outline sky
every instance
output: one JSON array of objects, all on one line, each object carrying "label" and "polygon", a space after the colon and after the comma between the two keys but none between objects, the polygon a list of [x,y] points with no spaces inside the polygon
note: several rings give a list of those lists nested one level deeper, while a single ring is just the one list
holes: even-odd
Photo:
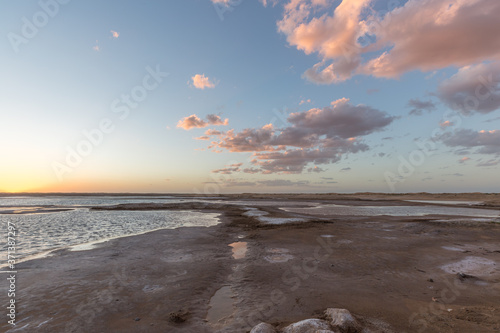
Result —
[{"label": "sky", "polygon": [[498,192],[500,160],[500,2],[496,0],[242,0],[112,1],[40,0],[36,1],[0,1],[0,192],[145,192],[214,194],[240,192],[486,192]]}]

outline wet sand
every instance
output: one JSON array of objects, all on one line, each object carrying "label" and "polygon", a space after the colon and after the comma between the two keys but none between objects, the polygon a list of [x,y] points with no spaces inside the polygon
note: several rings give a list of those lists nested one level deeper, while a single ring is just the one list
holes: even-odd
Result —
[{"label": "wet sand", "polygon": [[[456,216],[434,217],[358,216],[312,217],[310,222],[275,225],[261,224],[256,217],[244,215],[245,210],[225,204],[195,204],[190,209],[221,213],[221,224],[207,228],[182,228],[156,231],[141,235],[111,240],[87,251],[60,250],[48,257],[18,264],[16,303],[18,307],[16,332],[249,332],[252,326],[262,321],[270,323],[278,329],[302,319],[323,317],[323,311],[328,308],[346,308],[371,332],[499,332],[500,323],[500,224],[462,220],[458,221]],[[378,196],[367,198],[355,198],[359,204],[380,205],[418,205]],[[272,206],[261,206],[272,217],[290,217],[289,213]],[[286,195],[249,195],[245,197],[234,195],[240,199],[275,199]],[[161,206],[137,205],[113,209],[167,209]],[[289,195],[295,201],[319,200],[313,195]],[[353,203],[352,197],[323,198],[337,204],[343,199]],[[448,200],[444,198],[412,196],[416,200]],[[2,283],[1,300],[5,305],[6,291]],[[185,203],[168,209],[184,209],[191,204]],[[494,198],[486,207],[498,209]],[[5,321],[0,324],[2,332],[10,328]],[[457,196],[456,200],[485,201]]]}]

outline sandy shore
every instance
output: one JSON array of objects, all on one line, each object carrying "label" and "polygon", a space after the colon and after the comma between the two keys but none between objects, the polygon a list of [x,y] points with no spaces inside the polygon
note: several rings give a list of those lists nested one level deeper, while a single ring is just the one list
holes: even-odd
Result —
[{"label": "sandy shore", "polygon": [[[197,210],[221,213],[221,224],[207,228],[179,228],[112,240],[87,251],[75,252],[61,250],[46,258],[25,262],[18,265],[16,300],[18,305],[16,332],[246,332],[261,321],[270,323],[279,329],[292,322],[307,318],[321,318],[326,308],[347,308],[369,332],[499,332],[500,323],[500,224],[456,221],[456,216],[449,221],[438,222],[428,217],[342,217],[314,219],[310,222],[279,225],[264,225],[235,206],[219,204],[190,207]],[[413,196],[404,198],[379,195],[366,198],[358,194],[357,198],[316,195],[288,195],[294,200],[343,200],[370,201],[369,205],[401,204],[400,199],[437,200],[451,200],[448,196]],[[489,208],[497,208],[498,195],[471,196],[452,197],[456,200],[486,201]],[[273,216],[287,216],[286,212],[268,206],[260,208]],[[285,195],[248,195],[244,198],[274,199]],[[2,284],[1,298],[4,305],[7,292]],[[5,320],[0,325],[2,332],[10,329]],[[233,247],[240,247],[233,256]],[[142,209],[136,206],[123,209]]]}]

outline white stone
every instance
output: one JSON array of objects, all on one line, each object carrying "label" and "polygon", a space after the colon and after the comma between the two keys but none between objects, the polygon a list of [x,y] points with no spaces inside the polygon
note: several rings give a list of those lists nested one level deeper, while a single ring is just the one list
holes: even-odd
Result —
[{"label": "white stone", "polygon": [[344,333],[355,333],[359,331],[359,324],[349,311],[345,309],[334,308],[330,308],[325,311],[326,316],[332,321],[330,323],[333,329],[337,329]]},{"label": "white stone", "polygon": [[251,333],[276,333],[276,331],[272,325],[265,323],[262,322],[254,327],[253,328],[250,332]]},{"label": "white stone", "polygon": [[288,326],[283,329],[283,333],[320,333],[318,332],[327,333],[332,332],[330,327],[326,321],[317,319],[306,319]]}]

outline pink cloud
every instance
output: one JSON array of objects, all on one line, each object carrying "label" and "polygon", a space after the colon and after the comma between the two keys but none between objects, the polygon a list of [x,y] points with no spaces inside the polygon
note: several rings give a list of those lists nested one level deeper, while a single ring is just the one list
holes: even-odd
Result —
[{"label": "pink cloud", "polygon": [[290,0],[284,6],[283,18],[277,22],[278,30],[286,36],[288,43],[307,54],[319,54],[321,61],[305,72],[304,77],[313,82],[320,84],[328,84],[343,81],[357,74],[373,75],[377,77],[394,78],[412,70],[431,71],[451,66],[461,67],[486,61],[500,59],[500,20],[500,2],[496,0],[409,0],[402,6],[390,10],[384,15],[378,15],[372,5],[376,1],[366,0],[343,0],[333,11],[331,7],[336,5],[336,1]]},{"label": "pink cloud", "polygon": [[211,0],[212,3],[215,4],[229,6],[232,1],[235,1],[233,0]]},{"label": "pink cloud", "polygon": [[215,88],[215,83],[203,74],[196,74],[192,78],[191,77],[193,86],[198,89],[202,89],[202,90],[206,88]]},{"label": "pink cloud", "polygon": [[410,0],[402,7],[394,10],[386,15],[380,22],[381,28],[377,34],[377,46],[388,46],[392,48],[364,65],[361,72],[379,77],[397,77],[403,73],[413,70],[430,71],[451,66],[464,66],[491,59],[499,59],[500,45],[500,37],[496,32],[500,30],[500,3],[496,0]]},{"label": "pink cloud", "polygon": [[325,170],[317,166],[312,167],[314,168],[310,168],[309,167],[308,172],[312,172],[319,173],[326,171]]},{"label": "pink cloud", "polygon": [[439,124],[441,128],[445,128],[448,127],[453,126],[453,122],[451,122],[447,120],[447,121],[442,122]]},{"label": "pink cloud", "polygon": [[[255,173],[259,171],[264,174],[275,173],[302,173],[309,163],[320,164],[326,164],[335,163],[341,160],[343,156],[368,150],[370,148],[363,141],[362,137],[382,130],[392,122],[394,118],[383,112],[364,105],[351,105],[348,99],[340,99],[321,109],[315,108],[302,112],[293,113],[289,115],[288,120],[289,126],[278,129],[269,124],[259,128],[248,128],[238,132],[232,129],[221,135],[213,135],[218,137],[217,141],[213,141],[209,149],[222,149],[232,152],[253,152],[253,158],[251,162],[255,168],[243,169],[244,173]],[[319,167],[312,172],[321,171]]]},{"label": "pink cloud", "polygon": [[118,38],[120,34],[119,33],[119,32],[113,30],[109,31],[111,32],[113,38]]},{"label": "pink cloud", "polygon": [[468,157],[464,157],[460,159],[459,162],[459,163],[463,163],[471,159]]},{"label": "pink cloud", "polygon": [[220,126],[220,125],[224,126],[228,125],[228,119],[222,120],[220,116],[212,114],[207,115],[206,120],[200,119],[195,113],[193,115],[183,118],[178,122],[177,127],[182,129],[189,130],[193,128],[203,128],[212,125],[216,126]]}]

